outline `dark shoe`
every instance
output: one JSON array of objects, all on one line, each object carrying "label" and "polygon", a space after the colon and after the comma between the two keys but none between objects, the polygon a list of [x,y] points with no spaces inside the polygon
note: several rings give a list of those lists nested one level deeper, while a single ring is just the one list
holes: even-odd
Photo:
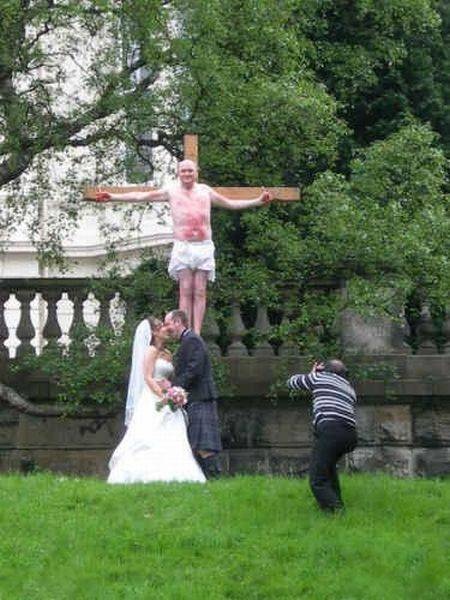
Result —
[{"label": "dark shoe", "polygon": [[216,454],[205,458],[198,456],[198,461],[207,479],[215,479],[221,476],[222,470],[220,464],[219,458]]},{"label": "dark shoe", "polygon": [[339,515],[337,514],[344,514],[345,512],[345,508],[343,504],[342,503],[334,506],[324,506],[320,507],[323,513]]}]

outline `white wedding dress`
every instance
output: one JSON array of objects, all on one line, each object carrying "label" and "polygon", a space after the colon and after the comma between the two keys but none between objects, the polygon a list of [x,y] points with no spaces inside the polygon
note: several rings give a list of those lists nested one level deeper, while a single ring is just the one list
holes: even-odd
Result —
[{"label": "white wedding dress", "polygon": [[[179,481],[206,482],[205,477],[193,455],[188,439],[185,418],[181,409],[173,412],[166,406],[157,412],[156,403],[161,399],[145,385],[136,405],[125,436],[115,450],[109,463],[110,472],[107,483],[118,484],[143,483],[158,481]],[[173,365],[165,359],[157,358],[153,376],[157,379],[167,378],[173,373]]]}]

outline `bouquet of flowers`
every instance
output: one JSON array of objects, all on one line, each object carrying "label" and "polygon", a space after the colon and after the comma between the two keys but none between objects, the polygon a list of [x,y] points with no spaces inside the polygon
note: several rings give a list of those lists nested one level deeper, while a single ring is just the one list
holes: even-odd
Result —
[{"label": "bouquet of flowers", "polygon": [[187,402],[187,398],[188,394],[184,388],[177,386],[171,386],[164,390],[162,399],[156,403],[156,408],[158,412],[167,405],[173,413],[180,408],[182,408]]}]

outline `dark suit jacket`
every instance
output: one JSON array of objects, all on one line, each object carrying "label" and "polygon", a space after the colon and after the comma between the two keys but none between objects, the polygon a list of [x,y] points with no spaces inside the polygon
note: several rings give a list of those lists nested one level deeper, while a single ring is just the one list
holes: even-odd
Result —
[{"label": "dark suit jacket", "polygon": [[188,402],[213,400],[217,399],[217,393],[215,384],[213,378],[210,360],[205,343],[202,338],[191,330],[187,330],[182,337],[180,346],[175,358],[175,376],[173,381],[173,385],[182,387],[189,393]]}]

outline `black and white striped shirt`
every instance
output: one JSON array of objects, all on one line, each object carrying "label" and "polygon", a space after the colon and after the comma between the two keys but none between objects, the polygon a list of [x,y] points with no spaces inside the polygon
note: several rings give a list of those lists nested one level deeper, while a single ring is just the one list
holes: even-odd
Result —
[{"label": "black and white striped shirt", "polygon": [[352,426],[356,427],[355,412],[356,394],[353,388],[345,378],[331,372],[323,371],[319,371],[306,374],[300,374],[290,377],[287,384],[290,389],[297,390],[307,390],[312,392],[313,398],[313,424],[314,428],[320,422],[330,420],[342,420]]}]

